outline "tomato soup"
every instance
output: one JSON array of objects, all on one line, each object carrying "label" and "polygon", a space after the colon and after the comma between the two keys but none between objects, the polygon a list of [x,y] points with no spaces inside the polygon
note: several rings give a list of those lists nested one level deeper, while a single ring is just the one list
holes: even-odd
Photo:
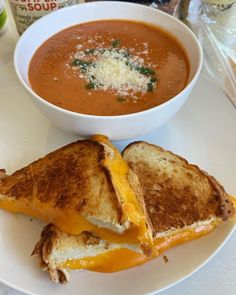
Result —
[{"label": "tomato soup", "polygon": [[84,23],[68,28],[54,35],[40,46],[35,53],[30,63],[29,72],[29,79],[32,89],[45,100],[59,107],[75,112],[103,116],[129,114],[152,108],[165,102],[175,96],[186,86],[189,75],[189,63],[184,49],[175,37],[160,28],[145,23],[122,20],[102,20]]}]

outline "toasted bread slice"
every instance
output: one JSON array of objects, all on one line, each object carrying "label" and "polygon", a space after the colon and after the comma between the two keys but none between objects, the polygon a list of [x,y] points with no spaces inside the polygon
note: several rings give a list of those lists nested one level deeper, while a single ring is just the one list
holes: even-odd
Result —
[{"label": "toasted bread slice", "polygon": [[211,176],[194,165],[189,164],[186,160],[160,147],[144,142],[135,142],[126,147],[123,153],[123,157],[138,176],[142,187],[146,206],[154,231],[155,237],[167,236],[172,234],[177,231],[187,227],[193,227],[194,224],[205,223],[218,222],[226,220],[235,214],[235,210],[223,187]]},{"label": "toasted bread slice", "polygon": [[[199,169],[197,166],[189,164],[186,160],[174,154],[159,147],[143,142],[138,142],[130,145],[123,151],[123,157],[137,174],[141,183],[146,207],[149,214],[149,221],[152,225],[153,235],[155,236],[154,243],[155,250],[152,253],[152,259],[169,248],[180,244],[203,236],[209,233],[219,224],[231,216],[235,216],[235,206],[220,184],[215,179]],[[55,227],[50,226],[45,228],[42,233],[41,238],[35,249],[34,254],[38,254],[42,262],[44,270],[48,271],[52,280],[57,282],[63,272],[67,273],[67,277],[63,276],[65,283],[68,279],[67,269],[85,269],[104,272],[108,272],[117,271],[138,265],[143,263],[150,259],[143,253],[143,249],[137,247],[137,245],[121,244],[111,244],[110,242],[106,248],[98,248],[102,251],[97,252],[98,246],[90,244],[89,247],[85,244],[81,247],[80,237],[62,233]],[[97,236],[97,243],[108,243],[102,240]]]},{"label": "toasted bread slice", "polygon": [[[138,179],[132,172],[117,150],[109,143],[108,139],[102,136],[98,136],[90,140],[82,140],[72,143],[53,152],[14,173],[0,181],[0,207],[9,211],[27,214],[55,224],[58,228],[67,233],[76,234],[86,231],[92,232],[109,241],[122,241],[139,243],[150,250],[152,240],[151,231],[148,227],[144,204]],[[135,193],[131,187],[136,189]],[[132,187],[129,181],[133,182]]]},{"label": "toasted bread slice", "polygon": [[36,254],[40,257],[41,267],[44,271],[48,271],[52,281],[58,283],[65,283],[69,281],[69,276],[68,269],[88,269],[96,271],[101,271],[105,272],[116,271],[121,267],[122,269],[131,267],[135,264],[139,264],[147,260],[147,256],[143,254],[142,250],[136,245],[124,243],[116,243],[103,240],[93,234],[88,232],[84,232],[79,235],[72,235],[62,232],[53,225],[49,224],[42,231],[40,240],[35,247],[32,255]]}]

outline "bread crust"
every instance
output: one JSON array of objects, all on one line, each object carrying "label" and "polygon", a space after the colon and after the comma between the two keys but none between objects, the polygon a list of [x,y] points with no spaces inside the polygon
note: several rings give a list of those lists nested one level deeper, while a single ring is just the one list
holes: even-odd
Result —
[{"label": "bread crust", "polygon": [[43,271],[47,271],[49,274],[51,280],[55,283],[59,283],[64,284],[68,282],[69,282],[69,275],[66,269],[61,269],[57,267],[51,267],[49,263],[49,257],[55,246],[55,244],[61,233],[59,230],[57,230],[55,226],[51,224],[46,225],[41,233],[41,236],[39,241],[36,245],[31,255],[36,255],[39,257],[40,261],[40,267]]},{"label": "bread crust", "polygon": [[7,177],[6,172],[6,170],[4,169],[0,169],[0,181],[6,177]]}]

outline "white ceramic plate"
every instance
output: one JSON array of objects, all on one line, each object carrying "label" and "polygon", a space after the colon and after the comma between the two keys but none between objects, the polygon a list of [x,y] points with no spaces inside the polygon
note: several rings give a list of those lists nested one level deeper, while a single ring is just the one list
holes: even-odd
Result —
[{"label": "white ceramic plate", "polygon": [[[172,249],[166,252],[169,262],[165,263],[162,256],[142,266],[117,273],[109,274],[102,274],[84,271],[71,273],[71,282],[66,286],[55,285],[50,282],[46,273],[42,272],[37,266],[37,261],[30,255],[44,224],[38,221],[19,215],[0,211],[0,281],[17,289],[29,294],[63,294],[110,295],[155,293],[171,286],[184,279],[205,264],[221,247],[233,231],[235,225],[229,222],[224,224],[208,236],[201,239]],[[221,91],[201,77],[189,100],[177,116],[166,125],[145,137],[139,138],[165,147],[183,156],[192,162],[197,164],[220,180],[231,194],[236,195],[235,171],[236,163],[236,139],[235,135],[236,117],[235,111]],[[8,174],[51,151],[76,139],[73,135],[67,134],[52,126],[39,112],[31,102],[26,91],[16,83],[14,87],[0,91],[0,168],[6,168]],[[117,146],[121,149],[129,142],[117,142]]]}]

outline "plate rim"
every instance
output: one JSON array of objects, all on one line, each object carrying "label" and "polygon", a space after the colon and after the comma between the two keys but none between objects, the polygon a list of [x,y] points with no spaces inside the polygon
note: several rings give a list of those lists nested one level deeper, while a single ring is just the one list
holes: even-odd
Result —
[{"label": "plate rim", "polygon": [[[185,276],[184,276],[178,280],[177,280],[173,283],[172,283],[167,286],[153,292],[149,292],[145,294],[148,295],[155,295],[160,293],[182,282],[197,272],[210,262],[212,259],[214,257],[220,252],[227,242],[231,237],[236,230],[236,223],[235,223],[231,225],[233,226],[232,227],[229,233],[220,245],[214,250],[212,254],[207,257],[201,264],[188,274]],[[190,240],[189,242],[191,242]]]}]

